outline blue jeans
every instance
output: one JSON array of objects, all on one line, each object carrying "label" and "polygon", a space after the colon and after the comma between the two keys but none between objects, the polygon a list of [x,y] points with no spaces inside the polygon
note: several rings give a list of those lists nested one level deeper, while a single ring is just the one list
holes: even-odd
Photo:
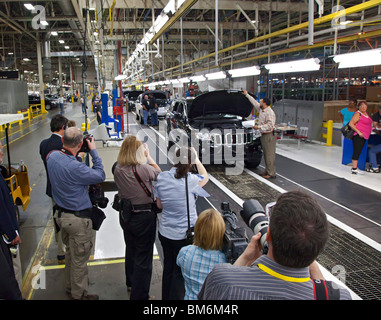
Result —
[{"label": "blue jeans", "polygon": [[368,153],[369,157],[369,161],[373,169],[377,169],[378,167],[377,157],[377,153],[380,153],[381,151],[381,144],[377,145],[375,145],[375,146],[369,149]]},{"label": "blue jeans", "polygon": [[156,126],[159,125],[158,116],[156,110],[151,109],[149,113],[150,113],[151,119],[151,124],[152,126]]},{"label": "blue jeans", "polygon": [[148,115],[149,117],[149,111],[147,111],[143,109],[143,117],[144,125],[147,125]]}]

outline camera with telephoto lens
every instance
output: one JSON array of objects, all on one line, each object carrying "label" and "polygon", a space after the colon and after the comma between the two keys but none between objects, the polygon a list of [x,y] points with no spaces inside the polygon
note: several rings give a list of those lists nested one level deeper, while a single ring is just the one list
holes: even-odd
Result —
[{"label": "camera with telephoto lens", "polygon": [[85,134],[83,138],[83,143],[81,149],[80,148],[79,152],[90,152],[89,145],[88,147],[88,142],[86,141],[89,141],[92,136],[93,138],[93,135],[89,134]]},{"label": "camera with telephoto lens", "polygon": [[[223,249],[227,262],[234,263],[247,247],[248,239],[244,228],[238,226],[238,220],[235,212],[231,211],[228,201],[221,203],[222,216],[225,222],[225,229]],[[261,233],[260,243],[263,249],[263,253],[266,254],[268,250],[268,246],[266,241],[267,231],[269,223],[267,212],[257,200],[251,199],[244,202],[243,209],[240,213],[242,218],[248,227],[252,230],[254,234]]]},{"label": "camera with telephoto lens", "polygon": [[241,255],[247,246],[248,242],[246,232],[244,228],[238,226],[238,220],[235,212],[231,211],[230,206],[228,202],[222,202],[221,205],[222,216],[225,222],[225,231],[223,245],[223,251],[226,257],[226,261],[229,263],[234,263],[237,258]]},{"label": "camera with telephoto lens", "polygon": [[94,184],[89,186],[89,195],[91,202],[93,206],[97,206],[101,208],[106,208],[109,201],[110,200],[106,197],[105,196],[104,192],[100,184]]}]

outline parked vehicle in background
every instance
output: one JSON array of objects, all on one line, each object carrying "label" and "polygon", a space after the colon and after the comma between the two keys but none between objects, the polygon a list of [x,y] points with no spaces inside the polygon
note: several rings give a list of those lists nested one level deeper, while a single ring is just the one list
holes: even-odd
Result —
[{"label": "parked vehicle in background", "polygon": [[[45,108],[46,110],[50,110],[59,106],[59,100],[57,96],[55,95],[50,94],[46,94],[45,97]],[[40,94],[30,94],[29,96],[28,94],[29,104],[30,105],[37,104],[41,104]]]},{"label": "parked vehicle in background", "polygon": [[133,90],[131,91],[124,91],[123,93],[123,97],[128,99],[128,103],[129,111],[135,111],[135,103],[139,95],[143,93],[143,91],[139,90]]},{"label": "parked vehicle in background", "polygon": [[254,130],[252,125],[248,127],[245,122],[247,117],[251,114],[253,107],[249,100],[240,92],[236,90],[220,90],[202,94],[194,98],[182,99],[175,100],[167,111],[166,120],[166,143],[169,151],[174,145],[179,147],[185,143],[195,148],[199,155],[200,160],[205,164],[213,163],[217,164],[221,163],[230,164],[240,158],[247,167],[254,168],[260,164],[262,157],[262,151],[260,139],[261,134],[258,130]]}]

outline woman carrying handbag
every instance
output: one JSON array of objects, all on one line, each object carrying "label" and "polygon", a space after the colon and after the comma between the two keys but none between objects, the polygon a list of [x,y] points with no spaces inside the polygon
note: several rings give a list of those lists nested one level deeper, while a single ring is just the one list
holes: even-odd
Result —
[{"label": "woman carrying handbag", "polygon": [[[179,252],[182,247],[189,244],[187,240],[188,222],[188,213],[187,206],[189,206],[189,226],[193,228],[197,219],[196,204],[196,196],[210,196],[207,192],[202,189],[209,180],[207,172],[205,168],[199,160],[196,151],[192,148],[182,148],[176,151],[177,162],[171,170],[163,172],[158,176],[156,185],[154,191],[158,207],[162,209],[161,219],[159,225],[159,237],[163,250],[164,258],[164,262],[162,282],[162,300],[183,300],[185,292],[184,281],[182,276],[181,269],[176,263],[176,259]],[[190,173],[195,164],[198,174]]]},{"label": "woman carrying handbag", "polygon": [[[146,300],[150,299],[149,292],[151,280],[152,270],[153,248],[156,235],[156,213],[154,209],[154,201],[151,195],[153,191],[152,181],[155,181],[161,170],[149,154],[148,147],[134,136],[130,135],[125,138],[120,150],[114,172],[114,179],[117,186],[119,197],[121,201],[120,216],[120,224],[123,230],[126,247],[126,254],[125,269],[127,290],[130,291],[130,300]],[[142,188],[142,183],[145,188]]]}]

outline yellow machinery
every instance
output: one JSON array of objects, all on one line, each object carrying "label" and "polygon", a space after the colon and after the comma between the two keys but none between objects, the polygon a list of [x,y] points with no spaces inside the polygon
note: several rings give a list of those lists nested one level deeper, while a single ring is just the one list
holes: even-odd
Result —
[{"label": "yellow machinery", "polygon": [[0,125],[6,124],[5,125],[6,140],[7,148],[8,164],[7,168],[8,174],[8,178],[4,178],[7,182],[17,209],[17,215],[18,213],[18,206],[21,205],[24,211],[25,211],[30,201],[31,187],[30,189],[28,170],[27,166],[18,164],[16,165],[11,165],[9,148],[8,133],[8,127],[9,123],[22,119],[24,116],[21,114],[0,114]]}]

